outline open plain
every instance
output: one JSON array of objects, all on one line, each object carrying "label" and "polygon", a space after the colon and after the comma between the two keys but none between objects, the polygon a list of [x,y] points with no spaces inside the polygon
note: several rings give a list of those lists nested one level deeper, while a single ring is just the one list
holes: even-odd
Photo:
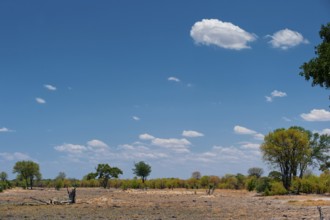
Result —
[{"label": "open plain", "polygon": [[77,204],[71,204],[52,205],[43,203],[52,200],[63,200],[67,199],[67,194],[66,189],[57,190],[49,189],[44,189],[24,190],[16,188],[0,193],[0,219],[151,219],[155,220],[166,219],[272,219],[316,219],[320,219],[319,211],[316,206],[320,206],[325,219],[330,219],[330,196],[313,195],[271,196],[266,197],[260,196],[253,192],[228,190],[217,190],[211,195],[206,195],[205,190],[189,190],[185,189],[163,190],[124,190],[93,188],[77,188]]}]

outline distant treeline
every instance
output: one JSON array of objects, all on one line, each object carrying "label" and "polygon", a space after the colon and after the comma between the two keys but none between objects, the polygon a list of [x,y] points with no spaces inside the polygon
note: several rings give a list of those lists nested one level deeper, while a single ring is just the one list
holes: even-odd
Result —
[{"label": "distant treeline", "polygon": [[[125,190],[130,189],[173,189],[177,188],[196,189],[221,189],[244,190],[255,191],[264,195],[278,195],[290,193],[318,193],[316,194],[330,193],[330,171],[328,170],[323,172],[320,176],[315,175],[311,173],[306,175],[302,178],[296,178],[293,182],[289,192],[283,186],[280,173],[275,171],[271,172],[268,176],[262,176],[237,174],[235,175],[228,174],[222,177],[214,176],[202,176],[198,178],[193,177],[185,180],[177,178],[160,178],[147,180],[143,183],[141,179],[110,179],[107,188],[112,188]],[[83,179],[81,180],[69,178],[58,178],[54,179],[45,179],[35,181],[35,187],[52,188],[59,189],[69,187],[103,187],[102,182],[98,179]],[[23,181],[14,180],[10,181],[6,180],[6,182],[0,181],[0,188],[17,187],[26,187]]]}]

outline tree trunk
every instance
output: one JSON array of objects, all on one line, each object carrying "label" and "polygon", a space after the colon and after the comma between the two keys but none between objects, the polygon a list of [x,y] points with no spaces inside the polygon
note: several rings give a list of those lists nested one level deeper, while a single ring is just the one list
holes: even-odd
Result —
[{"label": "tree trunk", "polygon": [[72,189],[74,190],[69,191],[68,187],[67,190],[69,198],[70,203],[76,203],[76,188]]}]

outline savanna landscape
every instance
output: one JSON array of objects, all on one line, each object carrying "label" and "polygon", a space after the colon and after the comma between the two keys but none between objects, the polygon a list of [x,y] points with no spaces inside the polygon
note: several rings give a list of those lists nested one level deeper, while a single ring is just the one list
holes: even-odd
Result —
[{"label": "savanna landscape", "polygon": [[[0,220],[31,219],[84,219],[163,220],[172,219],[197,220],[330,220],[330,135],[327,93],[330,86],[330,29],[329,14],[330,4],[326,1],[301,2],[296,0],[286,2],[276,1],[209,1],[134,1],[63,1],[14,1],[0,1],[0,45],[0,201]],[[307,87],[294,77],[302,78],[312,85]]]},{"label": "savanna landscape", "polygon": [[66,189],[62,189],[58,191],[54,189],[36,189],[32,190],[12,189],[0,194],[0,219],[156,219],[252,219],[293,219],[303,219],[307,220],[320,219],[320,214],[317,208],[318,206],[322,207],[323,214],[328,220],[330,217],[330,197],[325,195],[300,195],[270,196],[266,197],[258,195],[254,192],[250,192],[243,190],[217,190],[211,195],[207,195],[204,190],[175,189],[153,190],[155,189],[141,190],[130,190],[91,188],[77,188],[77,200],[75,204],[53,205],[48,205],[34,199],[49,200],[53,198],[61,198],[66,196]]}]

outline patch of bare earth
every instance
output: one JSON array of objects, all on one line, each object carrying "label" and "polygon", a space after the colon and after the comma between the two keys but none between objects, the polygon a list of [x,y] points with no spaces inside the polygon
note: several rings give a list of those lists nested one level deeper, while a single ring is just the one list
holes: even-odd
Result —
[{"label": "patch of bare earth", "polygon": [[59,191],[48,189],[27,190],[15,189],[10,190],[0,193],[0,219],[204,219],[275,219],[319,219],[319,213],[316,206],[321,206],[324,215],[328,220],[330,217],[330,202],[329,197],[313,195],[295,196],[283,196],[261,197],[252,192],[227,190],[216,190],[213,195],[207,196],[205,190],[188,190],[184,189],[166,190],[127,190],[125,191],[112,189],[108,190],[97,188],[77,188],[77,204],[52,205],[48,205],[37,200],[47,201],[67,199],[66,188]]}]

